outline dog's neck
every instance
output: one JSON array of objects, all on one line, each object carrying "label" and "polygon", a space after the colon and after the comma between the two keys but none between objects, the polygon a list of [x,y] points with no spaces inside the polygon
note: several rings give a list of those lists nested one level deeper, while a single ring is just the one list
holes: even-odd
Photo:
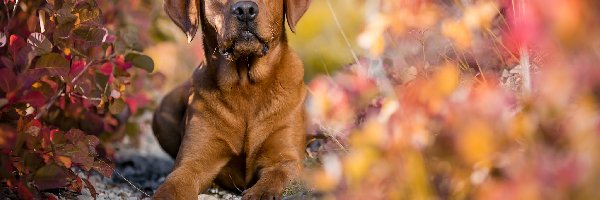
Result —
[{"label": "dog's neck", "polygon": [[273,66],[279,66],[283,58],[281,55],[287,55],[288,48],[285,32],[278,41],[273,41],[266,55],[260,57],[254,56],[240,57],[234,60],[230,60],[220,53],[217,42],[217,36],[213,30],[204,30],[203,41],[205,56],[205,64],[204,69],[210,77],[203,77],[212,79],[215,85],[222,89],[232,88],[263,83],[272,79],[276,74],[277,69]]}]

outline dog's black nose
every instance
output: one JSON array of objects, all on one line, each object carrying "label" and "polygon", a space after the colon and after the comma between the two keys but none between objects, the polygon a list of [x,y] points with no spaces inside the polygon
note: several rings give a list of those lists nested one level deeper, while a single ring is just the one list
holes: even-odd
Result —
[{"label": "dog's black nose", "polygon": [[258,5],[255,3],[251,1],[242,1],[235,3],[232,7],[232,11],[234,16],[239,20],[243,22],[246,22],[254,20],[258,14],[259,10],[258,9]]}]

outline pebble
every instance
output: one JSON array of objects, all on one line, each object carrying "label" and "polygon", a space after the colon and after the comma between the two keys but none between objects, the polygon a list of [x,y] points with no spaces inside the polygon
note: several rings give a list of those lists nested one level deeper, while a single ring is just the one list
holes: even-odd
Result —
[{"label": "pebble", "polygon": [[198,196],[198,200],[219,200],[219,198],[214,196],[203,194],[202,194]]}]

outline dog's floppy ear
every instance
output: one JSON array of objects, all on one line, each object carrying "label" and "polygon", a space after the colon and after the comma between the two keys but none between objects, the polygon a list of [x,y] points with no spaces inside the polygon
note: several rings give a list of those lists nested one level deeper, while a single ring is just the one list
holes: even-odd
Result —
[{"label": "dog's floppy ear", "polygon": [[183,30],[187,37],[188,43],[191,42],[195,35],[199,25],[199,12],[200,0],[165,0],[164,7],[165,10],[168,15],[175,23],[178,26]]},{"label": "dog's floppy ear", "polygon": [[292,32],[295,32],[295,27],[298,22],[300,19],[308,9],[311,2],[311,0],[284,0],[285,2],[284,6],[285,10],[285,13],[289,27]]}]

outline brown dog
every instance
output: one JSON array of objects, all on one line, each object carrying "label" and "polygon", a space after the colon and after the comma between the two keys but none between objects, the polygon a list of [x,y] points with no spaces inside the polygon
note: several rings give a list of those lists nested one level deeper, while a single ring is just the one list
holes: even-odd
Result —
[{"label": "brown dog", "polygon": [[163,149],[176,159],[175,169],[155,193],[154,199],[197,199],[198,192],[206,191],[213,181],[229,190],[244,190],[242,199],[279,199],[285,186],[301,173],[305,139],[305,123],[303,106],[306,92],[303,80],[303,64],[287,43],[284,23],[286,19],[292,31],[298,21],[308,8],[311,0],[165,0],[165,10],[174,22],[192,39],[200,22],[202,29],[206,62],[195,71],[191,81],[177,88],[166,96],[154,116],[153,129]]}]

